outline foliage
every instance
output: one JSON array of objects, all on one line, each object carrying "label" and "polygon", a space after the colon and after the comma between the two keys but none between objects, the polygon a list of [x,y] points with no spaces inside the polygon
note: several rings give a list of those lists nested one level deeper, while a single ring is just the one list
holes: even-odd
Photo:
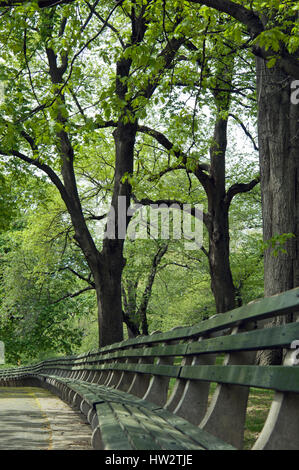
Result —
[{"label": "foliage", "polygon": [[279,253],[283,254],[287,254],[287,251],[285,246],[288,240],[295,238],[296,238],[294,234],[292,233],[284,233],[282,234],[277,234],[275,235],[265,242],[262,243],[261,248],[263,250],[272,249],[271,254],[276,257],[277,257]]},{"label": "foliage", "polygon": [[[58,191],[49,185],[50,169],[63,181],[66,164],[61,155],[61,136],[67,137],[74,155],[73,168],[79,207],[92,239],[100,251],[103,244],[101,236],[116,184],[117,167],[114,133],[117,122],[139,124],[134,151],[134,172],[124,172],[120,183],[130,182],[135,198],[179,200],[193,204],[202,204],[206,212],[209,208],[206,196],[194,173],[198,164],[208,165],[210,149],[214,142],[213,127],[216,119],[228,117],[226,110],[219,116],[219,103],[229,99],[229,149],[227,156],[226,190],[236,183],[245,183],[257,176],[256,157],[249,154],[248,147],[254,140],[256,112],[253,58],[246,45],[248,34],[239,22],[210,8],[181,0],[175,2],[127,0],[120,5],[110,0],[91,7],[87,2],[71,3],[42,11],[33,1],[4,11],[0,28],[0,41],[3,46],[0,53],[1,80],[5,85],[5,98],[0,105],[0,149],[3,165],[0,190],[1,300],[0,334],[7,343],[7,350],[12,360],[60,351],[68,353],[77,348],[93,348],[96,301],[92,288],[95,278],[74,237],[77,233],[70,212]],[[203,250],[188,252],[180,241],[170,240],[167,252],[158,267],[147,308],[149,331],[197,322],[216,311],[211,291],[207,257],[208,237],[205,229]],[[253,193],[236,197],[230,211],[232,271],[239,301],[251,300],[262,293],[261,255],[256,246],[260,236],[259,192],[257,188]],[[131,242],[126,240],[124,252],[127,261],[123,276],[123,286],[135,285],[136,307],[140,307],[158,244],[152,240]],[[287,39],[280,27],[270,27],[256,39],[267,50],[278,51],[281,41],[290,49],[296,47],[295,32]],[[165,135],[173,145],[167,149],[149,132],[142,132],[143,125]],[[234,63],[230,90],[225,75],[219,80],[219,70],[225,71],[228,63]],[[284,25],[289,13],[273,2],[270,7],[278,10]],[[130,64],[130,73],[120,78],[117,72],[125,62]],[[55,61],[57,72],[64,70],[59,80],[48,72]],[[254,1],[254,8],[263,9],[266,5]],[[132,30],[132,24],[138,24],[139,30]],[[172,60],[167,54],[174,47]],[[71,297],[81,290],[83,295]],[[124,90],[122,98],[118,90]]]},{"label": "foliage", "polygon": [[[50,210],[50,203],[45,213],[46,200],[34,212],[23,215],[23,226],[7,232],[1,238],[1,246],[0,265],[1,273],[0,314],[0,339],[5,342],[7,360],[16,362],[20,360],[24,361],[39,357],[51,356],[60,353],[70,353],[76,350],[81,344],[83,333],[82,329],[74,326],[74,318],[80,318],[89,313],[94,303],[93,297],[87,293],[77,298],[67,297],[68,292],[74,293],[76,289],[82,287],[82,281],[77,280],[69,268],[74,270],[79,268],[82,261],[75,250],[70,247],[65,248],[65,241],[63,236],[59,236],[59,230],[66,229],[60,218],[60,225],[57,220],[61,214],[56,214],[56,225],[50,219],[54,217]],[[51,228],[52,241],[49,235],[49,224]],[[55,198],[49,201],[54,205]],[[58,300],[67,296],[62,302]]]}]

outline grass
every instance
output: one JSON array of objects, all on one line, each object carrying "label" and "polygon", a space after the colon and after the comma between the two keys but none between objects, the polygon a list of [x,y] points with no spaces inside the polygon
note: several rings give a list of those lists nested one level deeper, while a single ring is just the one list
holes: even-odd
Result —
[{"label": "grass", "polygon": [[274,394],[274,391],[270,390],[256,389],[252,388],[250,392],[247,409],[247,413],[246,420],[244,438],[244,449],[247,450],[251,448],[255,442],[259,434],[262,429],[268,414]]}]

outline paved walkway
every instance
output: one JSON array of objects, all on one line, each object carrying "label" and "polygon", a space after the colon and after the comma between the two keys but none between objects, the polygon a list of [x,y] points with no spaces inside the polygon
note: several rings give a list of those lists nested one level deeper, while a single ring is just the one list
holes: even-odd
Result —
[{"label": "paved walkway", "polygon": [[41,388],[31,387],[0,387],[0,450],[91,450],[90,442],[91,436],[91,428],[85,419],[83,415],[75,412],[66,404],[57,397],[46,390]]}]

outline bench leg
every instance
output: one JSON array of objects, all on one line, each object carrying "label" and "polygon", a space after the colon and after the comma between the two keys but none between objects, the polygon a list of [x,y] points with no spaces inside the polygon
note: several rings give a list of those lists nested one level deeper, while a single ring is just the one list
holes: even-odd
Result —
[{"label": "bench leg", "polygon": [[[210,384],[209,382],[194,381],[186,380],[185,387],[183,393],[177,405],[173,411],[175,414],[189,421],[193,424],[198,425],[205,415],[207,409]],[[206,355],[201,357],[194,357],[192,361],[192,365],[213,365],[215,361],[215,355]]]},{"label": "bench leg", "polygon": [[[204,419],[200,424],[200,428],[212,434],[230,444],[238,449],[242,449],[243,445],[244,433],[247,405],[249,393],[249,387],[226,384],[219,384],[213,396],[211,404]],[[256,356],[255,352],[240,352],[227,355],[224,364],[235,365],[253,364]]]},{"label": "bench leg", "polygon": [[292,393],[283,393],[277,392],[274,397],[266,422],[262,431],[252,450],[299,450],[299,395]]}]

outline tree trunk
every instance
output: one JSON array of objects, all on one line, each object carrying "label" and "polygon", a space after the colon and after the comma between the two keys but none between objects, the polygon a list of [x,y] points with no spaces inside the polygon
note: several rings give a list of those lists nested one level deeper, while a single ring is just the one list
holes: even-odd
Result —
[{"label": "tree trunk", "polygon": [[115,232],[109,234],[104,238],[103,247],[100,257],[100,269],[96,280],[98,299],[99,327],[99,342],[101,347],[123,339],[123,317],[121,287],[121,282],[122,274],[125,264],[125,260],[123,256],[123,247],[127,229],[130,218],[127,214],[131,198],[131,187],[129,182],[123,178],[133,173],[134,147],[137,129],[137,122],[124,124],[121,119],[114,134],[116,156],[115,165],[115,176],[113,193],[110,213],[108,217],[108,226],[114,226]]},{"label": "tree trunk", "polygon": [[157,272],[157,268],[168,249],[168,243],[164,243],[158,249],[154,257],[152,264],[151,271],[148,277],[147,282],[141,301],[140,305],[137,312],[137,316],[140,320],[141,324],[141,330],[143,335],[149,335],[148,326],[147,313],[148,305],[152,292],[153,285]]},{"label": "tree trunk", "polygon": [[136,317],[137,305],[137,294],[138,280],[134,280],[130,279],[126,280],[126,290],[124,286],[124,281],[122,278],[122,289],[123,311],[123,320],[126,325],[129,338],[133,338],[140,335],[139,324],[138,318]]},{"label": "tree trunk", "polygon": [[[284,233],[292,233],[297,237],[287,242],[285,248],[288,253],[280,253],[276,257],[271,253],[271,249],[266,250],[264,258],[264,280],[265,296],[269,296],[298,286],[299,276],[298,252],[299,190],[298,174],[299,162],[299,135],[298,131],[299,113],[299,106],[291,103],[291,86],[292,78],[288,76],[279,67],[268,68],[264,60],[257,58],[257,65],[258,129],[259,139],[261,183],[264,242],[276,235],[280,235]],[[281,351],[263,355],[261,363],[281,363]],[[277,318],[273,323],[283,323],[283,318]]]},{"label": "tree trunk", "polygon": [[229,255],[229,238],[228,213],[224,207],[224,204],[219,201],[214,207],[213,221],[211,225],[211,232],[209,238],[209,266],[211,278],[211,287],[215,300],[217,313],[223,313],[234,308],[235,306],[235,288],[233,282],[230,266]]},{"label": "tree trunk", "polygon": [[225,160],[227,145],[227,119],[217,118],[214,130],[214,143],[210,150],[211,168],[210,172],[213,184],[211,184],[207,193],[208,199],[208,211],[209,215],[208,219],[209,245],[209,264],[211,279],[211,287],[215,300],[217,313],[223,313],[235,307],[235,290],[231,272],[229,254],[229,228],[228,211],[229,207],[226,203],[225,178]]},{"label": "tree trunk", "polygon": [[116,249],[108,253],[107,248],[105,254],[101,253],[100,259],[101,259],[99,269],[95,276],[95,281],[97,297],[98,311],[99,339],[99,345],[102,347],[117,342],[122,341],[123,337],[123,322],[122,313],[121,290],[121,283],[122,271],[125,264],[120,249]]}]

